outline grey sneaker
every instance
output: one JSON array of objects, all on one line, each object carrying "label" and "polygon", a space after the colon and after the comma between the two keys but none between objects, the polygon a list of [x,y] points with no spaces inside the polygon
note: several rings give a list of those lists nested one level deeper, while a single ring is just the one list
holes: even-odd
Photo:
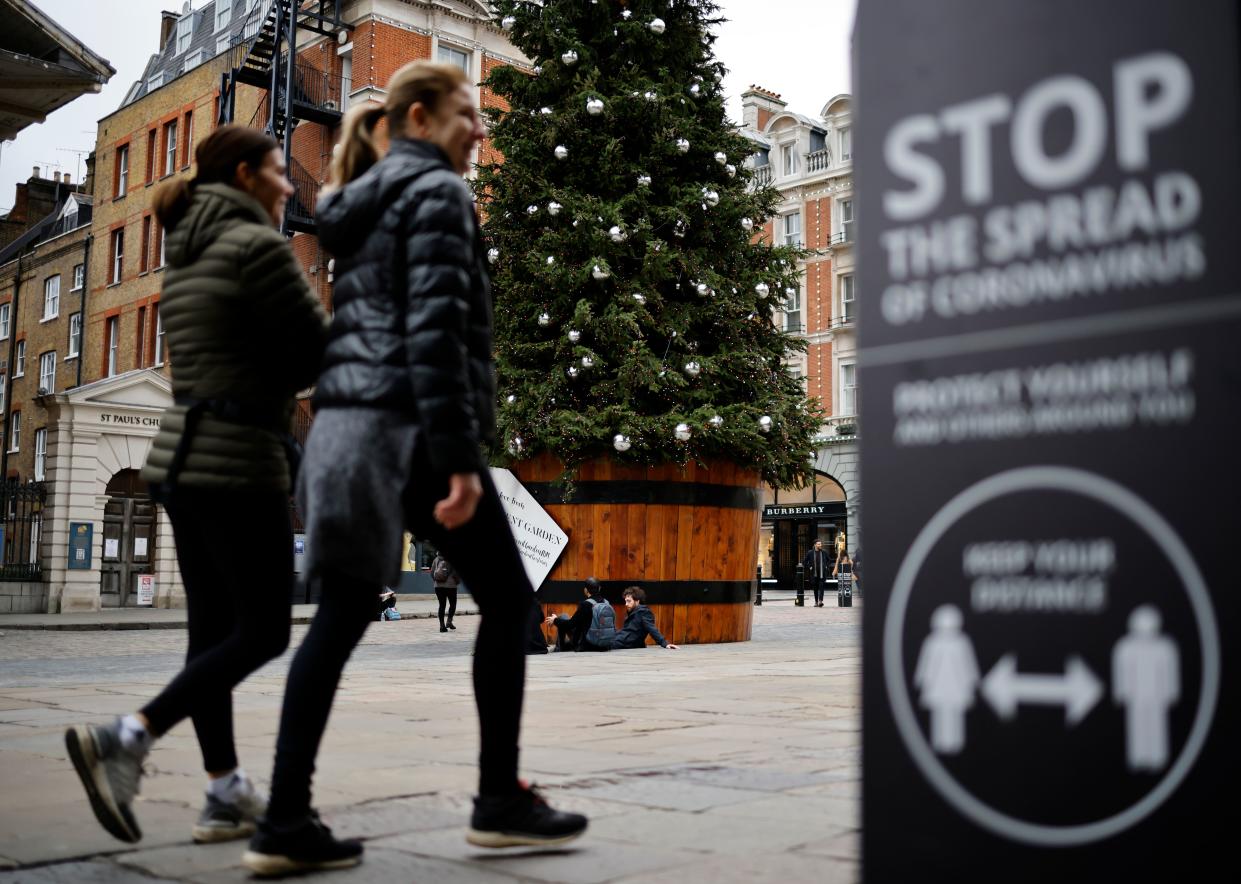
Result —
[{"label": "grey sneaker", "polygon": [[266,813],[267,799],[253,784],[249,779],[233,774],[233,778],[238,778],[237,797],[232,801],[225,801],[208,792],[206,796],[206,803],[192,830],[192,839],[198,843],[213,843],[249,837],[255,833],[257,819]]},{"label": "grey sneaker", "polygon": [[131,809],[131,804],[138,793],[144,755],[126,750],[121,741],[119,721],[107,726],[80,725],[69,728],[65,734],[66,748],[86,791],[96,818],[110,834],[122,841],[133,843],[141,840],[141,831]]}]

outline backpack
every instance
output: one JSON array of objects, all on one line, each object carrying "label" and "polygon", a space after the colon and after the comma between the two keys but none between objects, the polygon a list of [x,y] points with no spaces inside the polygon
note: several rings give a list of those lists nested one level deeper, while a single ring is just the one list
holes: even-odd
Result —
[{"label": "backpack", "polygon": [[383,621],[397,621],[402,619],[401,614],[394,608],[385,608],[381,613],[380,619]]},{"label": "backpack", "polygon": [[452,572],[451,565],[441,556],[437,556],[433,563],[432,572],[433,581],[437,583],[442,583],[446,582],[450,579]]},{"label": "backpack", "polygon": [[585,637],[587,641],[596,646],[603,646],[610,642],[616,635],[615,611],[605,599],[597,599],[591,598],[592,611],[591,624],[586,633]]}]

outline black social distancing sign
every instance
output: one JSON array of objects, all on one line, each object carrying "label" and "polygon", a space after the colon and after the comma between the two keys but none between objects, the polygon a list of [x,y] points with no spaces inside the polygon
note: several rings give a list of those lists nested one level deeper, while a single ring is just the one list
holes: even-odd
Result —
[{"label": "black social distancing sign", "polygon": [[862,480],[866,488],[868,602],[864,624],[863,877],[868,881],[1227,880],[1213,868],[1233,868],[1229,806],[1238,791],[1235,649],[1241,542],[1241,408],[1241,68],[1237,3],[1118,2],[1017,4],[975,0],[932,5],[911,0],[869,0],[859,5],[856,57]]}]

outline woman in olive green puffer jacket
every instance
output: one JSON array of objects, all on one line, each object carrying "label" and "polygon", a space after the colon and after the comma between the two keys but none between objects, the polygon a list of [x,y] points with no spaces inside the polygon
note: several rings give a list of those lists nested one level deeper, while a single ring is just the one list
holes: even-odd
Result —
[{"label": "woman in olive green puffer jacket", "polygon": [[284,651],[289,641],[293,546],[289,509],[290,468],[282,440],[289,428],[296,392],[314,383],[326,338],[326,315],[310,290],[288,242],[274,229],[293,190],[286,176],[282,151],[274,140],[256,129],[221,126],[197,147],[197,176],[168,183],[156,196],[155,214],[168,232],[161,310],[170,355],[175,405],[166,412],[143,473],[171,520],[189,611],[187,664],[155,700],[108,726],[76,726],[66,732],[66,744],[99,820],[112,835],[132,843],[142,836],[130,806],[141,778],[141,763],[152,742],[186,717],[193,719],[209,781],[206,806],[192,830],[195,841],[218,841],[249,836],[267,804],[238,765],[233,737],[231,691],[245,676]]}]

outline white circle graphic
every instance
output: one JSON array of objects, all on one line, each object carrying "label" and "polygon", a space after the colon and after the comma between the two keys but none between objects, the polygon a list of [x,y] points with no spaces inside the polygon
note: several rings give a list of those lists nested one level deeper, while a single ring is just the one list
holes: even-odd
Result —
[{"label": "white circle graphic", "polygon": [[[899,733],[921,771],[950,804],[981,827],[1016,841],[1039,846],[1066,847],[1091,843],[1122,832],[1154,812],[1182,783],[1204,746],[1217,703],[1220,679],[1220,650],[1217,623],[1206,584],[1190,552],[1170,524],[1146,502],[1118,483],[1084,470],[1050,465],[1018,468],[989,477],[962,491],[941,508],[919,533],[897,572],[884,622],[883,649],[885,684]],[[1114,508],[1143,530],[1166,555],[1183,582],[1196,623],[1201,651],[1202,680],[1195,717],[1186,743],[1165,776],[1137,802],[1114,815],[1088,823],[1060,826],[1025,821],[995,809],[966,790],[937,758],[924,736],[908,693],[903,655],[903,629],[914,581],[931,551],[951,526],[979,506],[1014,492],[1054,490],[1091,499]]]}]

